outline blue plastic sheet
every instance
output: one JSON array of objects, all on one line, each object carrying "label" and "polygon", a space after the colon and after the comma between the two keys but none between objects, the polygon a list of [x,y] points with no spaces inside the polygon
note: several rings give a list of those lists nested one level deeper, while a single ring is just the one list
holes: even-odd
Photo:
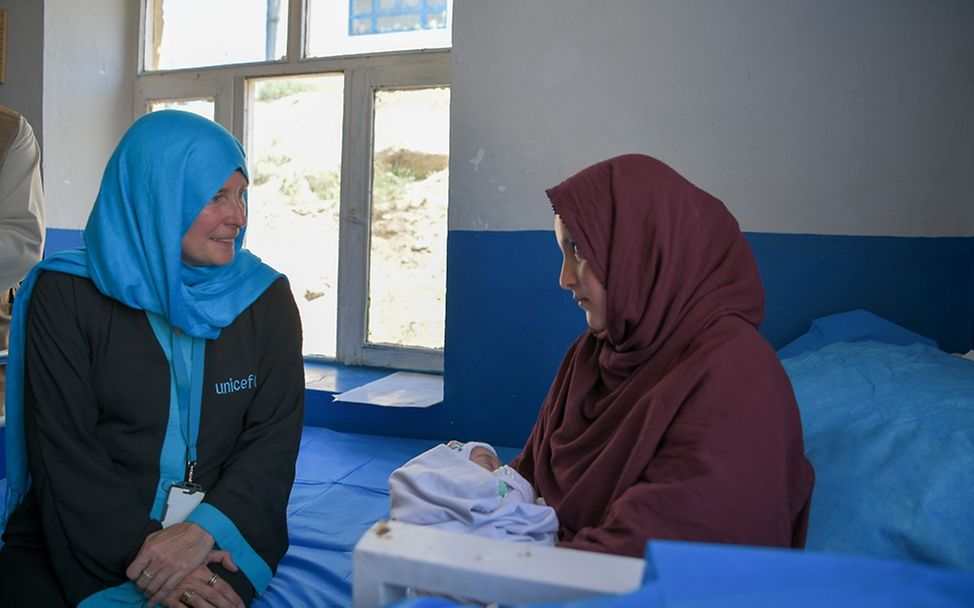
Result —
[{"label": "blue plastic sheet", "polygon": [[387,480],[392,471],[414,456],[436,444],[432,441],[341,433],[320,427],[305,427],[297,463],[296,477],[287,510],[290,547],[268,589],[252,605],[257,608],[352,606],[352,550],[359,539],[374,522],[389,516],[389,502]]},{"label": "blue plastic sheet", "polygon": [[[359,539],[375,521],[389,517],[388,477],[394,469],[435,445],[437,441],[363,435],[339,432],[320,427],[305,427],[297,462],[296,475],[287,510],[290,547],[265,593],[253,603],[254,608],[316,607],[344,607],[352,605],[352,550]],[[506,462],[517,453],[510,448],[497,447],[498,454]]]}]

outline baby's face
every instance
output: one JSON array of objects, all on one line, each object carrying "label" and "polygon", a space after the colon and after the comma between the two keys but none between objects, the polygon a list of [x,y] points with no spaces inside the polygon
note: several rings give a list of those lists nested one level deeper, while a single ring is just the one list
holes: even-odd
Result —
[{"label": "baby's face", "polygon": [[502,464],[496,455],[488,449],[481,446],[475,446],[470,453],[470,460],[491,472],[503,466]]}]

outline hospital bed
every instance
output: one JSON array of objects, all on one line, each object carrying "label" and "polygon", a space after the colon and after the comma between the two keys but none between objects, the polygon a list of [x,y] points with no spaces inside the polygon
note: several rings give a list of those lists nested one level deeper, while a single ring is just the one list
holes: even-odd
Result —
[{"label": "hospital bed", "polygon": [[[857,311],[816,320],[806,334],[779,351],[796,393],[802,415],[807,453],[817,472],[807,551],[718,546],[695,543],[650,542],[645,560],[592,554],[549,547],[531,547],[388,521],[387,477],[391,471],[435,442],[339,433],[322,428],[306,428],[289,512],[292,547],[259,606],[383,606],[419,591],[411,601],[421,605],[426,594],[507,605],[546,603],[569,606],[788,605],[911,605],[974,606],[974,449],[974,362],[939,350],[934,342],[865,312]],[[500,449],[503,459],[516,451]]]},{"label": "hospital bed", "polygon": [[[544,602],[567,606],[766,606],[777,605],[974,606],[974,412],[974,362],[939,350],[931,341],[862,311],[817,320],[806,334],[778,352],[794,387],[802,415],[807,453],[817,472],[806,551],[652,541],[644,559],[589,554],[565,549],[529,546],[449,533],[389,521],[388,475],[398,466],[434,445],[436,441],[364,435],[308,426],[304,430],[293,489],[288,507],[290,547],[267,591],[253,605],[261,608],[337,606],[368,608],[401,602],[421,606],[434,596],[517,605]],[[501,458],[510,459],[517,450],[500,448]]]},{"label": "hospital bed", "polygon": [[[632,592],[640,586],[644,570],[644,560],[460,535],[388,520],[389,506],[387,479],[394,469],[438,442],[434,441],[344,433],[321,427],[304,428],[294,483],[287,512],[291,545],[267,591],[253,605],[262,608],[341,606],[381,606],[417,591],[484,602],[497,601],[509,603],[566,601],[600,594]],[[511,460],[517,450],[502,447],[497,449],[503,460]]]}]

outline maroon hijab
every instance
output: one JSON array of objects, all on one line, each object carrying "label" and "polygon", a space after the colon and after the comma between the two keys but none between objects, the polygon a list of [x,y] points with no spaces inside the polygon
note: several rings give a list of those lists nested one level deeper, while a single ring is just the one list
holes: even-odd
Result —
[{"label": "maroon hijab", "polygon": [[720,201],[698,188],[657,159],[629,154],[595,164],[547,191],[550,201],[607,292],[606,328],[597,334],[587,329],[568,350],[525,447],[513,464],[558,512],[564,546],[641,556],[648,538],[662,538],[784,546],[802,546],[814,474],[803,453],[800,421],[791,386],[771,347],[756,331],[763,317],[764,295],[754,258],[735,220]]}]

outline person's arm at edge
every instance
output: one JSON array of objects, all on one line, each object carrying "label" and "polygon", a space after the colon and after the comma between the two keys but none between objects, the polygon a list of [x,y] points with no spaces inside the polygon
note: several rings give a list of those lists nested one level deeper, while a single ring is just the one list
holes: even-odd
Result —
[{"label": "person's arm at edge", "polygon": [[6,289],[17,284],[42,257],[45,238],[45,210],[40,165],[41,158],[39,146],[29,123],[21,116],[19,132],[11,144],[0,172],[0,250],[3,256],[3,262],[0,266],[0,289]]}]

